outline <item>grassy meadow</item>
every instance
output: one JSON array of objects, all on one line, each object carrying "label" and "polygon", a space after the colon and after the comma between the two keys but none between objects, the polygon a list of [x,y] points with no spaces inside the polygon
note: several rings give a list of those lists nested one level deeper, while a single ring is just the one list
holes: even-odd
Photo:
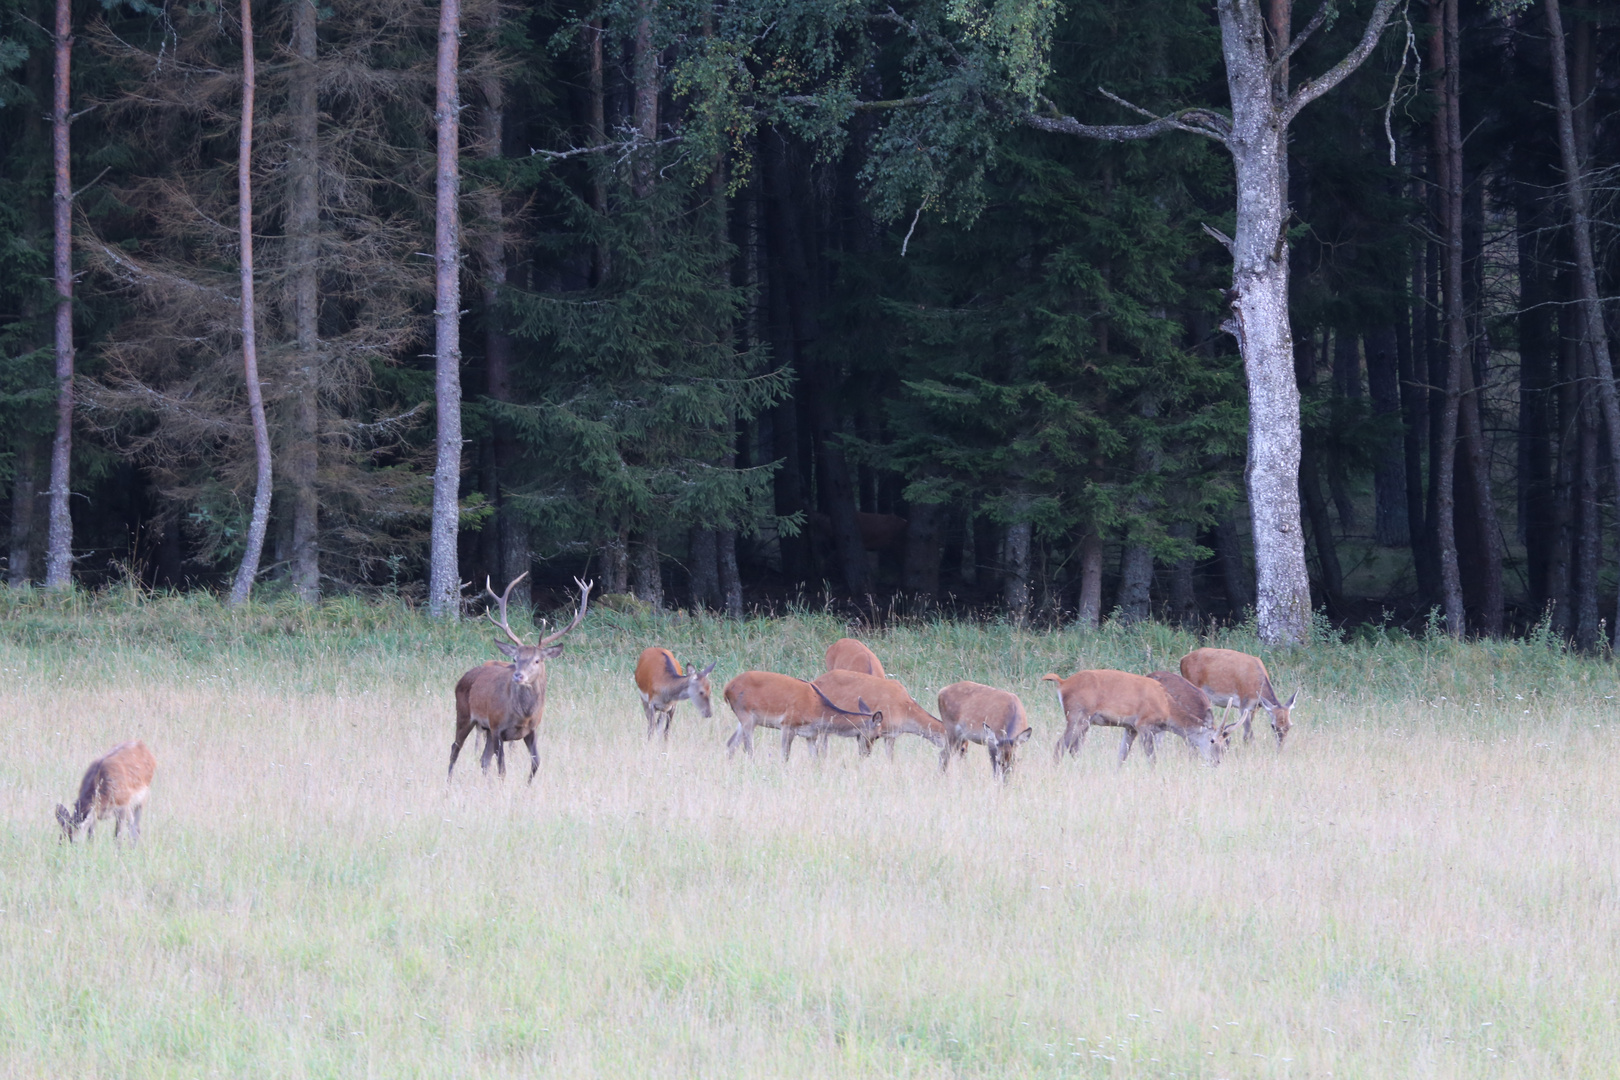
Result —
[{"label": "grassy meadow", "polygon": [[[494,654],[488,625],[434,626],[393,606],[334,600],[315,613],[271,605],[228,615],[209,599],[110,595],[0,601],[0,1075],[22,1077],[872,1076],[937,1077],[1608,1077],[1620,1070],[1620,687],[1611,661],[1574,658],[1543,641],[1466,645],[1375,634],[1266,657],[1280,693],[1304,687],[1288,749],[1279,756],[1265,723],[1213,770],[1169,742],[1154,769],[1139,754],[1116,769],[1117,732],[1094,729],[1080,761],[1051,762],[1061,720],[1046,670],[1171,667],[1198,637],[1158,626],[1082,635],[973,624],[913,623],[865,637],[930,712],[940,686],[967,677],[1020,692],[1035,730],[1009,787],[994,785],[981,747],[942,779],[932,747],[908,738],[892,762],[838,739],[820,764],[800,745],[784,767],[774,732],[761,732],[752,760],[723,751],[734,724],[718,693],[726,677],[755,666],[811,677],[842,623],[817,613],[739,623],[594,611],[552,669],[538,777],[526,786],[527,752],[512,743],[506,781],[479,775],[476,737],[445,784],[456,677]],[[139,736],[160,762],[138,849],[116,847],[107,822],[91,844],[61,845],[52,813],[100,752]],[[681,704],[668,745],[650,744],[630,676],[637,652],[653,642],[717,666],[712,720]],[[1207,642],[1255,649],[1241,631]]]}]

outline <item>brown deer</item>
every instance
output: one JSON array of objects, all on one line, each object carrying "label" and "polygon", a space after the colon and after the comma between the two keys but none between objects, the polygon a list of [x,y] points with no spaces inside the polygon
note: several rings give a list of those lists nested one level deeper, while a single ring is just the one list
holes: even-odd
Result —
[{"label": "brown deer", "polygon": [[546,661],[562,654],[563,646],[555,643],[578,626],[586,613],[589,595],[594,583],[574,579],[580,590],[580,603],[570,625],[527,646],[509,626],[506,606],[513,587],[527,576],[527,572],[514,579],[498,598],[486,579],[486,591],[498,602],[499,620],[487,610],[484,615],[510,638],[511,644],[496,642],[496,648],[512,662],[489,662],[464,674],[455,687],[456,729],[446,778],[450,777],[465,739],[476,726],[484,732],[485,742],[480,768],[487,774],[492,754],[498,762],[498,775],[505,777],[504,742],[522,739],[531,755],[530,783],[539,768],[535,731],[542,719],[547,680]]},{"label": "brown deer", "polygon": [[883,721],[883,714],[857,699],[853,710],[839,707],[815,685],[783,674],[749,670],[733,678],[724,688],[724,698],[738,719],[738,729],[727,742],[728,753],[734,753],[738,745],[752,754],[752,733],[755,727],[779,729],[782,734],[782,752],[784,761],[789,759],[794,737],[801,737],[810,742],[812,755],[819,756],[822,743],[829,734],[858,739],[863,757],[867,755]]},{"label": "brown deer", "polygon": [[139,841],[142,812],[156,768],[155,758],[143,742],[137,740],[120,744],[89,766],[82,779],[75,807],[71,811],[61,803],[56,806],[55,815],[66,840],[72,842],[79,826],[87,821],[86,838],[92,839],[97,821],[110,817],[115,818],[115,840],[119,839],[123,824],[128,820],[132,845]]},{"label": "brown deer", "polygon": [[869,647],[855,639],[846,637],[834,642],[825,653],[825,667],[827,671],[846,670],[859,672],[879,677],[885,677],[886,673],[881,662]]},{"label": "brown deer", "polygon": [[1015,750],[1032,736],[1025,709],[1018,697],[1012,693],[971,681],[960,681],[942,689],[937,696],[940,716],[948,742],[941,754],[941,769],[945,769],[952,754],[965,754],[967,742],[979,743],[987,747],[994,778],[1010,779]]},{"label": "brown deer", "polygon": [[858,699],[868,702],[883,716],[878,735],[884,740],[889,756],[893,758],[895,742],[901,734],[915,734],[942,748],[946,743],[945,729],[939,719],[926,712],[907,692],[899,682],[883,677],[845,670],[835,670],[822,673],[813,683],[835,701],[846,703]]},{"label": "brown deer", "polygon": [[635,678],[648,724],[648,740],[661,727],[664,740],[667,741],[676,703],[682,699],[692,701],[704,718],[712,717],[710,674],[716,664],[712,663],[700,670],[684,669],[669,650],[651,646],[641,653],[635,672]]},{"label": "brown deer", "polygon": [[1077,755],[1092,724],[1124,728],[1118,763],[1123,765],[1138,735],[1144,736],[1144,752],[1152,763],[1157,737],[1168,731],[1181,737],[1198,752],[1206,764],[1217,765],[1229,741],[1229,727],[1218,729],[1191,715],[1185,707],[1176,703],[1160,682],[1152,678],[1111,670],[1080,671],[1065,680],[1054,674],[1043,675],[1043,680],[1057,683],[1059,698],[1066,720],[1065,731],[1054,747],[1054,761],[1060,761],[1066,750]]},{"label": "brown deer", "polygon": [[1266,667],[1260,658],[1235,650],[1205,647],[1194,650],[1180,661],[1181,675],[1206,692],[1212,703],[1227,709],[1235,707],[1239,710],[1245,743],[1252,742],[1252,716],[1258,707],[1267,711],[1280,750],[1291,727],[1291,710],[1297,700],[1298,690],[1285,702],[1280,701],[1272,686]]}]

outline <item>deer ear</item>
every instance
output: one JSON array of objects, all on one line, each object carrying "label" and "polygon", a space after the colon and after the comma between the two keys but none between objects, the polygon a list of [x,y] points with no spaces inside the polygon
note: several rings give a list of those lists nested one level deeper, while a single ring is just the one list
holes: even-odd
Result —
[{"label": "deer ear", "polygon": [[497,642],[496,647],[499,652],[508,658],[515,661],[518,656],[518,650],[517,646],[503,642]]},{"label": "deer ear", "polygon": [[717,662],[712,662],[697,673],[699,678],[703,678],[709,676],[715,668]]},{"label": "deer ear", "polygon": [[1298,697],[1299,691],[1297,688],[1294,693],[1293,693],[1283,707],[1286,709],[1292,709]]},{"label": "deer ear", "polygon": [[560,644],[556,644],[544,648],[540,650],[540,657],[547,660],[553,659],[562,654],[564,650],[564,646]]},{"label": "deer ear", "polygon": [[1033,732],[1031,728],[1025,727],[1012,741],[1014,745],[1019,745],[1027,741],[1031,738]]}]

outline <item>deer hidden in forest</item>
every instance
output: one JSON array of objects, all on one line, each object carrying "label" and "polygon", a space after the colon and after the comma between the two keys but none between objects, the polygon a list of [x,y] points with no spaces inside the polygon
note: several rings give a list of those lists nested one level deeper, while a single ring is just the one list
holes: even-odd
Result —
[{"label": "deer hidden in forest", "polygon": [[531,756],[531,784],[539,765],[535,731],[541,722],[547,683],[546,661],[562,654],[563,646],[556,643],[579,625],[585,615],[593,583],[574,579],[580,590],[580,604],[571,622],[563,629],[540,638],[535,645],[528,645],[509,627],[507,604],[512,588],[526,576],[527,572],[514,579],[497,598],[487,580],[485,589],[498,603],[499,619],[486,610],[485,616],[507,635],[511,643],[497,642],[496,646],[511,662],[491,661],[464,674],[455,687],[456,731],[446,777],[451,775],[462,745],[475,726],[486,734],[481,767],[487,774],[492,754],[498,763],[498,775],[505,777],[504,742],[523,740]]},{"label": "deer hidden in forest", "polygon": [[667,742],[676,702],[684,699],[692,702],[704,718],[712,717],[710,675],[716,664],[712,663],[701,669],[683,668],[669,650],[650,646],[641,653],[635,672],[635,679],[648,724],[647,736],[649,740],[657,730],[662,729],[663,737]]},{"label": "deer hidden in forest", "polygon": [[1252,716],[1258,707],[1267,711],[1280,750],[1291,726],[1291,710],[1298,697],[1298,690],[1285,702],[1280,701],[1272,686],[1266,667],[1260,658],[1235,650],[1205,647],[1194,650],[1181,659],[1179,666],[1183,677],[1206,692],[1213,704],[1239,710],[1245,742],[1252,742]]},{"label": "deer hidden in forest", "polygon": [[115,819],[115,840],[119,838],[123,824],[128,821],[131,844],[138,842],[142,812],[156,768],[155,758],[143,742],[137,740],[120,744],[89,766],[82,779],[74,809],[58,804],[55,813],[65,839],[72,843],[76,830],[87,821],[86,838],[92,840],[96,822],[111,816]]}]

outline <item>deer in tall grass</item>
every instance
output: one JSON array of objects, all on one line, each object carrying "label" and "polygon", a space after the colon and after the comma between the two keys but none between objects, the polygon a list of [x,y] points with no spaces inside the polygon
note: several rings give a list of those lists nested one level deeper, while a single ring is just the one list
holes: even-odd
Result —
[{"label": "deer in tall grass", "polygon": [[647,739],[651,739],[656,730],[662,729],[663,737],[667,742],[676,703],[681,700],[690,700],[705,719],[712,716],[710,676],[715,664],[711,663],[702,669],[683,668],[669,650],[650,646],[641,653],[635,672],[635,678],[648,724]]},{"label": "deer in tall grass", "polygon": [[818,757],[828,735],[856,738],[863,756],[867,755],[883,721],[883,714],[857,698],[852,709],[838,706],[817,685],[783,674],[761,671],[747,671],[733,678],[724,688],[724,697],[738,720],[738,729],[727,742],[728,753],[734,753],[739,745],[752,754],[752,731],[757,727],[779,729],[782,734],[782,751],[784,762],[789,759],[794,738],[800,737],[810,742],[812,755]]},{"label": "deer in tall grass", "polygon": [[859,699],[871,703],[871,707],[881,713],[882,719],[878,735],[884,740],[888,754],[892,760],[896,740],[902,734],[914,734],[941,748],[946,744],[945,730],[940,720],[930,714],[914,700],[899,682],[885,677],[840,669],[826,672],[816,678],[813,683],[835,701],[846,703]]},{"label": "deer in tall grass", "polygon": [[137,740],[120,744],[91,764],[83,776],[77,800],[72,810],[61,804],[56,805],[55,815],[66,840],[72,842],[78,828],[87,822],[86,839],[93,839],[96,822],[111,816],[115,821],[115,840],[119,839],[124,823],[128,821],[131,845],[139,841],[142,812],[156,768],[155,758],[143,742]]},{"label": "deer in tall grass", "polygon": [[1239,710],[1245,743],[1252,742],[1252,717],[1257,708],[1266,709],[1280,750],[1291,727],[1291,710],[1299,696],[1297,689],[1286,702],[1281,702],[1273,688],[1266,667],[1260,658],[1235,650],[1205,647],[1194,650],[1181,659],[1179,666],[1183,677],[1207,693],[1212,703],[1227,709],[1235,707]]},{"label": "deer in tall grass", "polygon": [[511,581],[498,598],[486,579],[486,592],[498,602],[499,618],[487,610],[484,615],[510,639],[510,644],[498,641],[495,646],[511,663],[492,661],[466,672],[455,686],[456,730],[449,761],[448,780],[466,738],[476,726],[486,736],[480,767],[487,773],[492,755],[498,763],[498,775],[505,778],[504,742],[522,740],[531,755],[531,784],[539,765],[535,731],[541,722],[547,683],[546,661],[562,654],[563,646],[556,643],[578,626],[585,615],[593,583],[574,579],[580,590],[580,604],[570,624],[528,646],[509,626],[507,604],[512,588],[527,576],[527,571]]},{"label": "deer in tall grass", "polygon": [[964,754],[969,741],[986,746],[994,778],[1009,780],[1017,749],[1033,735],[1022,702],[1015,694],[976,682],[962,681],[943,688],[938,695],[938,708],[948,743],[941,754],[941,770],[945,770],[951,756]]},{"label": "deer in tall grass", "polygon": [[1058,696],[1067,723],[1063,734],[1054,746],[1054,761],[1061,761],[1065,751],[1078,754],[1091,725],[1115,726],[1124,729],[1118,760],[1123,765],[1138,735],[1144,736],[1144,751],[1151,763],[1158,737],[1168,731],[1181,737],[1211,766],[1218,763],[1228,744],[1230,727],[1217,728],[1173,700],[1159,680],[1118,671],[1095,670],[1078,672],[1066,679],[1053,674],[1043,675],[1043,680],[1057,683]]},{"label": "deer in tall grass", "polygon": [[856,639],[846,637],[835,641],[827,650],[824,658],[826,671],[848,670],[884,678],[886,673],[881,662],[871,649]]}]

